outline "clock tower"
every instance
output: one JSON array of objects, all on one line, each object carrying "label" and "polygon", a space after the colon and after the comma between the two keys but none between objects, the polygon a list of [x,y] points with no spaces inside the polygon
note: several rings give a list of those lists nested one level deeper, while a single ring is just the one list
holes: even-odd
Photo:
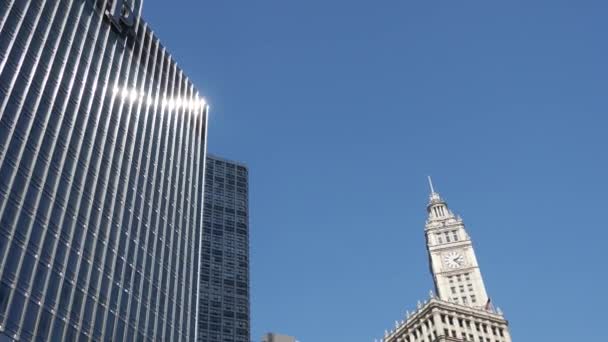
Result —
[{"label": "clock tower", "polygon": [[429,183],[431,190],[427,211],[428,215],[425,226],[425,233],[431,271],[438,296],[442,300],[452,302],[471,307],[484,307],[489,301],[471,240],[465,229],[464,221],[450,211],[447,204],[435,190],[429,176]]},{"label": "clock tower", "polygon": [[429,176],[431,192],[427,208],[427,218],[425,226],[425,234],[431,272],[434,280],[435,292],[430,291],[428,299],[418,302],[413,312],[408,310],[403,320],[395,321],[395,328],[385,331],[382,342],[512,342],[508,323],[501,310],[490,305],[473,246],[462,219],[451,212],[447,204],[435,190]]}]

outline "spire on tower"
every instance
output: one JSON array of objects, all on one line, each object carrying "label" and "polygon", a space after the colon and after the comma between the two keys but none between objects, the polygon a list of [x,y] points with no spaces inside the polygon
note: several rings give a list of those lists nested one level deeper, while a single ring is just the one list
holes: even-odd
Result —
[{"label": "spire on tower", "polygon": [[431,191],[431,193],[435,193],[433,185],[431,176],[427,176]]},{"label": "spire on tower", "polygon": [[438,193],[436,192],[435,191],[432,180],[431,176],[427,176],[427,177],[431,192],[429,200],[429,205],[435,203],[443,202],[443,201]]}]

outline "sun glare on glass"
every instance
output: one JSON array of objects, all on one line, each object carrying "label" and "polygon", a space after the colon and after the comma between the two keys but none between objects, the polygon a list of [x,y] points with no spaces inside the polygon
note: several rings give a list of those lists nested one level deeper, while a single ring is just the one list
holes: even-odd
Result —
[{"label": "sun glare on glass", "polygon": [[154,96],[143,91],[138,91],[135,89],[130,89],[127,87],[121,87],[114,86],[112,89],[112,97],[121,97],[123,101],[128,101],[131,103],[145,105],[149,107],[161,105],[162,109],[193,111],[197,113],[201,112],[209,108],[204,98],[197,96],[191,98],[177,97],[162,97],[162,99],[158,96]]}]

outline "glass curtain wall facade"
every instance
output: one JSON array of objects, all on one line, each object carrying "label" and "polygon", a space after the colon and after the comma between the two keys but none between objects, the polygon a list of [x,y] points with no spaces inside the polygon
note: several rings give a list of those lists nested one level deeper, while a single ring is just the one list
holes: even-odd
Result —
[{"label": "glass curtain wall facade", "polygon": [[205,180],[205,201],[203,225],[203,238],[201,258],[200,281],[199,324],[198,340],[204,342],[250,342],[249,295],[249,245],[248,198],[248,169],[244,164],[231,161],[215,156],[208,155],[207,160]]},{"label": "glass curtain wall facade", "polygon": [[141,17],[141,2],[120,0],[0,0],[0,340],[74,341],[79,340],[118,341],[196,340],[198,274],[201,236],[207,118],[207,105]]}]

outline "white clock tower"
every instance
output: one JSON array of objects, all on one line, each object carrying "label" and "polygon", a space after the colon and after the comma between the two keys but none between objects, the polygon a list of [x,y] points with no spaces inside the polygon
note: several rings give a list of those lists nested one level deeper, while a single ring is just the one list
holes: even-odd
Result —
[{"label": "white clock tower", "polygon": [[418,302],[413,312],[407,310],[404,319],[395,322],[395,328],[386,331],[381,342],[512,342],[508,323],[501,310],[490,305],[473,246],[462,219],[451,212],[447,204],[434,189],[429,176],[431,192],[427,210],[428,215],[425,226],[426,241],[430,264],[436,291],[431,291],[427,300]]},{"label": "white clock tower", "polygon": [[488,298],[485,287],[475,254],[471,239],[467,233],[462,219],[454,215],[449,209],[446,203],[434,189],[432,182],[429,176],[429,184],[431,188],[430,198],[427,207],[428,216],[425,227],[425,233],[431,271],[434,280],[436,291],[440,299],[472,307],[482,307],[487,304]]}]

